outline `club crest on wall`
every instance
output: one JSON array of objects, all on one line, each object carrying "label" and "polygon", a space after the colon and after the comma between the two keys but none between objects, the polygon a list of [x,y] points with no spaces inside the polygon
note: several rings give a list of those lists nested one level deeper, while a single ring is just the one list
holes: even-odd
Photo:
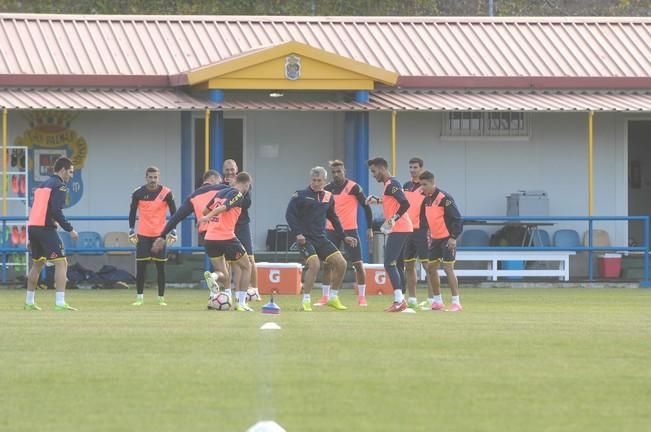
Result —
[{"label": "club crest on wall", "polygon": [[301,60],[299,56],[293,54],[286,57],[285,68],[285,77],[289,80],[299,80],[301,73]]}]

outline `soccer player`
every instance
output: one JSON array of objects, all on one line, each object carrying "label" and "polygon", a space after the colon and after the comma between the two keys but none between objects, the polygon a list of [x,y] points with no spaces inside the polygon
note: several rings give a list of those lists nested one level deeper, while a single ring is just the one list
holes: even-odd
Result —
[{"label": "soccer player", "polygon": [[332,273],[330,290],[327,305],[337,310],[343,310],[347,309],[341,302],[338,296],[338,292],[342,285],[346,268],[346,262],[338,248],[326,237],[325,223],[327,219],[331,222],[337,235],[344,239],[345,243],[352,247],[357,246],[357,238],[346,236],[335,210],[335,203],[332,193],[324,190],[327,179],[327,171],[322,167],[318,166],[311,169],[310,176],[310,186],[293,194],[286,211],[286,220],[292,231],[296,236],[297,243],[305,261],[306,271],[304,276],[302,310],[308,312],[312,311],[310,294],[318,273],[321,260],[329,265]]},{"label": "soccer player", "polygon": [[[424,161],[418,157],[414,157],[409,160],[409,171],[411,179],[403,185],[404,194],[411,205],[407,211],[413,225],[413,233],[408,236],[404,248],[402,260],[404,264],[404,270],[406,286],[409,297],[408,300],[408,307],[416,311],[420,306],[429,310],[430,306],[433,301],[433,297],[431,283],[428,278],[428,297],[429,301],[419,305],[417,301],[416,292],[417,283],[418,279],[416,266],[417,260],[426,265],[428,261],[428,230],[426,220],[421,218],[421,214],[422,204],[424,197],[420,183],[419,177],[423,170]],[[402,265],[399,261],[398,266]]]},{"label": "soccer player", "polygon": [[[238,238],[246,250],[251,267],[250,282],[251,287],[255,289],[257,301],[261,300],[260,299],[257,286],[257,272],[253,248],[250,224],[249,209],[252,204],[250,188],[243,196],[241,211],[235,230],[236,237]],[[236,162],[231,159],[226,159],[223,164],[224,184],[233,184],[238,172],[238,167]],[[239,266],[233,269],[235,284],[241,277],[239,270]]]},{"label": "soccer player", "polygon": [[[252,180],[249,174],[245,172],[241,172],[236,176],[232,186],[217,191],[203,210],[204,217],[199,222],[209,222],[205,238],[205,249],[216,271],[217,281],[224,285],[226,292],[230,294],[231,286],[231,277],[226,261],[228,261],[231,267],[240,271],[241,275],[240,279],[236,281],[236,294],[237,302],[234,310],[250,312],[254,311],[246,303],[246,292],[250,282],[251,267],[246,250],[235,234],[236,225],[242,210],[244,196],[249,190]],[[215,281],[212,274],[205,274],[208,287],[214,295],[217,289]]]},{"label": "soccer player", "polygon": [[178,224],[194,212],[197,223],[197,227],[199,236],[199,243],[203,246],[204,239],[208,224],[207,223],[199,224],[199,220],[203,217],[203,210],[207,204],[214,196],[216,191],[229,187],[221,183],[221,176],[216,170],[209,170],[204,173],[202,185],[193,192],[183,203],[169,220],[156,240],[152,249],[156,252],[162,249],[168,235],[172,233]]},{"label": "soccer player", "polygon": [[[146,184],[136,189],[132,194],[129,218],[129,239],[131,243],[136,245],[136,277],[137,297],[132,306],[142,306],[144,302],[144,288],[147,265],[151,260],[155,263],[157,270],[158,296],[158,305],[167,306],[164,298],[165,288],[165,264],[167,260],[165,247],[156,252],[152,252],[152,246],[166,224],[166,216],[168,209],[171,216],[176,212],[176,207],[172,193],[170,189],[160,184],[160,171],[157,167],[151,166],[146,169]],[[168,243],[172,244],[176,239],[176,231],[172,229],[167,238]],[[134,229],[137,213],[139,217],[137,234]]]},{"label": "soccer player", "polygon": [[434,293],[434,300],[431,305],[431,310],[446,310],[440,291],[440,279],[438,275],[439,264],[442,263],[451,291],[451,305],[448,311],[453,312],[462,312],[458,289],[458,282],[454,270],[454,266],[456,250],[456,240],[462,231],[462,219],[454,200],[450,195],[436,187],[434,175],[430,171],[425,171],[419,176],[425,197],[423,202],[423,206],[430,232],[431,240],[428,267],[428,277],[432,282]]},{"label": "soccer player", "polygon": [[[366,204],[366,197],[360,185],[351,180],[346,178],[346,172],[343,161],[338,160],[330,161],[330,169],[332,176],[332,181],[325,186],[325,190],[332,193],[335,201],[335,210],[344,230],[344,235],[337,235],[331,222],[326,221],[326,237],[339,249],[343,242],[347,257],[354,267],[358,289],[358,305],[367,306],[365,294],[365,276],[359,239],[357,220],[358,208],[360,204],[364,209],[368,229],[366,235],[369,241],[373,239],[372,220],[372,214],[370,206]],[[322,297],[314,306],[322,306],[328,302],[331,277],[331,269],[329,264],[325,262],[322,283]],[[357,244],[354,248],[343,241],[345,236],[357,239]]]},{"label": "soccer player", "polygon": [[405,196],[401,184],[389,174],[388,163],[384,158],[377,157],[368,161],[368,166],[372,175],[376,180],[384,185],[383,196],[380,198],[372,196],[367,197],[367,203],[382,204],[385,220],[381,230],[388,232],[385,248],[384,265],[394,291],[394,302],[384,310],[388,312],[401,312],[408,307],[403,295],[404,274],[401,274],[401,269],[397,267],[397,261],[401,256],[405,242],[414,228],[407,212],[410,206],[409,202]]},{"label": "soccer player", "polygon": [[51,262],[54,266],[56,295],[55,310],[62,311],[74,311],[78,310],[65,303],[65,293],[67,278],[67,261],[62,242],[57,232],[57,225],[69,233],[73,241],[78,239],[78,234],[66,219],[62,211],[65,204],[67,192],[66,184],[73,176],[74,168],[70,159],[66,157],[60,157],[55,162],[52,176],[35,189],[33,203],[28,220],[29,246],[32,258],[32,266],[28,274],[26,300],[24,310],[42,310],[35,303],[35,292],[41,271],[46,262]]}]

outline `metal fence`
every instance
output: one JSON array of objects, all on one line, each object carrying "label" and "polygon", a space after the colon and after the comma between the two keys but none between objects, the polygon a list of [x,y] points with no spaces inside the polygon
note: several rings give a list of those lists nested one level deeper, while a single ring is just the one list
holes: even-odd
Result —
[{"label": "metal fence", "polygon": [[[643,277],[639,285],[643,287],[651,287],[649,279],[649,216],[543,216],[539,217],[521,216],[466,216],[463,223],[479,226],[522,226],[528,231],[542,223],[563,222],[587,222],[588,244],[573,247],[539,246],[524,245],[520,246],[460,246],[457,250],[480,251],[563,251],[588,252],[588,280],[594,281],[593,255],[596,252],[641,252],[643,256]],[[642,222],[644,242],[638,246],[593,246],[594,223],[603,221],[618,222]],[[7,261],[8,255],[28,252],[24,246],[14,247],[6,247],[3,240],[0,244],[0,254],[2,258],[2,283],[6,283]],[[135,252],[134,247],[102,247],[98,248],[69,248],[65,252],[76,253],[80,252],[93,253],[100,253],[124,251]],[[127,221],[129,217],[123,216],[70,216],[69,221]],[[2,234],[0,238],[4,240],[8,222],[25,222],[27,218],[23,216],[1,216],[0,220],[2,227]],[[192,252],[203,251],[204,247],[196,246],[172,246],[167,249],[171,252]]]}]

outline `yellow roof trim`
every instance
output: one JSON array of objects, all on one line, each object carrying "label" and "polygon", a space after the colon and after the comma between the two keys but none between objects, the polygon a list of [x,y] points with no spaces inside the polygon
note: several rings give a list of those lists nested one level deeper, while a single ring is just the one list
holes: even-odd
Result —
[{"label": "yellow roof trim", "polygon": [[399,75],[396,73],[364,63],[295,41],[291,41],[275,46],[256,50],[187,73],[187,80],[189,85],[194,85],[208,81],[230,73],[251,67],[290,54],[296,54],[306,57],[365,76],[375,81],[391,86],[396,85]]}]

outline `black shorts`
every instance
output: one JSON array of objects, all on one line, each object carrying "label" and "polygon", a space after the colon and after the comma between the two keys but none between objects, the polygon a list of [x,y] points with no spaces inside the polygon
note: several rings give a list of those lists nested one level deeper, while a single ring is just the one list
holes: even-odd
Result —
[{"label": "black shorts", "polygon": [[430,262],[454,263],[456,258],[456,249],[451,250],[447,246],[448,238],[443,239],[432,239],[430,248],[429,253],[429,258]]},{"label": "black shorts", "polygon": [[54,228],[32,226],[28,228],[29,236],[29,247],[32,259],[36,261],[43,261],[41,260],[53,261],[65,259],[66,255],[63,243],[57,232]]},{"label": "black shorts", "polygon": [[238,238],[234,238],[229,240],[206,240],[204,245],[206,253],[210,258],[219,258],[224,256],[227,261],[236,261],[243,257],[247,253],[244,247]]},{"label": "black shorts", "polygon": [[428,230],[424,229],[419,229],[411,233],[407,239],[404,248],[403,258],[404,262],[417,260],[425,262],[429,260]]},{"label": "black shorts", "polygon": [[236,225],[235,232],[236,237],[239,239],[243,246],[249,256],[253,256],[252,235],[251,237],[250,223],[245,223],[240,225],[240,224]]},{"label": "black shorts", "polygon": [[310,238],[306,237],[306,243],[298,248],[306,263],[312,256],[318,256],[319,260],[326,261],[331,256],[339,251],[333,243],[325,237]]},{"label": "black shorts", "polygon": [[157,253],[153,253],[151,250],[153,244],[157,237],[151,237],[145,236],[138,234],[138,242],[136,246],[136,261],[146,261],[150,260],[155,261],[167,261],[166,250],[166,243],[161,251]]},{"label": "black shorts", "polygon": [[[341,248],[343,242],[344,248],[347,259],[352,263],[362,262],[361,249],[361,244],[357,230],[346,230],[343,235],[338,235],[335,231],[327,230],[326,232],[326,236],[329,241],[334,244],[337,248]],[[357,239],[357,246],[353,247],[349,245],[344,242],[344,237],[353,237]]]}]

